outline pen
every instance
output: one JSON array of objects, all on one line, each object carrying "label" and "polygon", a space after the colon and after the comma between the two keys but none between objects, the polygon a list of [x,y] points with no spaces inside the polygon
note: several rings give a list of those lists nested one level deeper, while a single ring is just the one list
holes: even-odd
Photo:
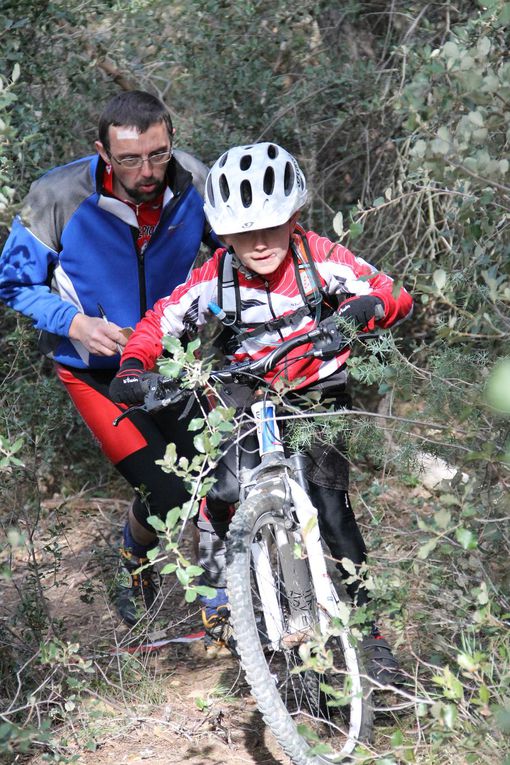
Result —
[{"label": "pen", "polygon": [[[104,309],[100,303],[97,303],[97,306],[100,317],[104,322],[109,323],[106,313]],[[122,347],[118,344],[120,343],[116,343],[117,350],[119,354],[122,354]]]},{"label": "pen", "polygon": [[103,321],[107,322],[108,324],[108,320],[105,312],[104,309],[100,303],[97,303],[97,306],[99,314]]}]

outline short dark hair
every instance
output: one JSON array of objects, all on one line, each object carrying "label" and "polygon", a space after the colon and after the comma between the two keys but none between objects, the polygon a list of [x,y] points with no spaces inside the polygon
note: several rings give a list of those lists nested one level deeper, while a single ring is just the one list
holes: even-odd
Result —
[{"label": "short dark hair", "polygon": [[105,149],[109,150],[109,126],[124,126],[135,127],[140,133],[144,132],[152,125],[162,122],[166,124],[171,142],[174,128],[166,105],[156,97],[145,91],[135,90],[131,91],[123,91],[112,98],[105,106],[99,120],[98,129],[98,136]]}]

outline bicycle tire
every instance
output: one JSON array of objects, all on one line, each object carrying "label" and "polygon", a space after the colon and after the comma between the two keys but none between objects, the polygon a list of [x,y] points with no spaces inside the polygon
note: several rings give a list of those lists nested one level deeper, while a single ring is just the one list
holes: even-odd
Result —
[{"label": "bicycle tire", "polygon": [[[331,765],[335,763],[352,761],[353,751],[357,743],[368,743],[372,732],[373,711],[370,701],[370,687],[363,676],[362,661],[347,632],[341,637],[330,637],[327,644],[334,656],[332,676],[310,670],[298,671],[302,663],[298,647],[284,646],[284,636],[278,650],[268,649],[265,629],[257,612],[258,589],[254,579],[252,542],[268,537],[272,527],[290,535],[289,544],[296,540],[296,530],[288,531],[283,510],[284,492],[261,487],[238,508],[231,523],[227,539],[227,578],[231,618],[237,651],[249,685],[264,720],[295,765]],[[346,706],[329,706],[335,695],[325,698],[323,687],[346,677],[344,658],[345,640],[349,641],[348,652],[355,651],[362,692]],[[313,731],[319,742],[334,747],[331,752],[317,751],[316,742],[311,745],[297,728],[301,723]],[[278,603],[283,613],[286,609],[288,598],[295,597],[288,585],[278,579]],[[355,732],[350,728],[353,709],[356,709]],[[336,718],[347,711],[347,719],[343,723]],[[313,605],[315,594],[312,585],[310,591]],[[310,624],[316,619],[316,615],[310,613]],[[289,665],[297,672],[290,675]],[[278,546],[272,551],[278,558]]]}]

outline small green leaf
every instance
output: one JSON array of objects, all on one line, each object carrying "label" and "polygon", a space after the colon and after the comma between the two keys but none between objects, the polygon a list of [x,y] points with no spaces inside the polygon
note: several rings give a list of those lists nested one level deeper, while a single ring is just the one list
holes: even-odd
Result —
[{"label": "small green leaf", "polygon": [[200,595],[208,599],[216,597],[216,589],[208,586],[202,585],[194,586],[194,590]]},{"label": "small green leaf", "polygon": [[357,239],[363,232],[364,228],[362,224],[354,221],[349,225],[349,237],[353,240]]},{"label": "small green leaf", "polygon": [[199,433],[201,434],[196,435],[193,440],[194,445],[197,451],[202,454],[206,453],[206,442],[203,433]]},{"label": "small green leaf", "polygon": [[303,537],[305,540],[312,530],[316,528],[317,524],[317,516],[313,516],[308,519],[308,520],[304,528],[303,529]]},{"label": "small green leaf", "polygon": [[438,538],[432,538],[426,543],[418,550],[417,556],[420,560],[424,560],[428,558],[429,554],[435,549],[438,543]]},{"label": "small green leaf", "polygon": [[195,565],[191,565],[186,568],[186,573],[191,577],[195,577],[200,575],[203,573],[203,569],[199,566]]},{"label": "small green leaf", "polygon": [[189,342],[186,349],[186,353],[189,354],[194,354],[199,348],[201,344],[200,338],[196,336],[196,338]]},{"label": "small green leaf", "polygon": [[157,516],[152,515],[147,517],[147,522],[157,531],[165,532],[166,528],[164,522]]},{"label": "small green leaf", "polygon": [[160,551],[160,547],[155,547],[147,551],[147,555],[146,556],[150,561],[154,561],[157,557]]},{"label": "small green leaf", "polygon": [[343,601],[339,601],[337,608],[338,612],[338,617],[344,627],[348,626],[351,612],[351,609],[348,604]]},{"label": "small green leaf", "polygon": [[467,114],[468,118],[470,122],[478,127],[484,127],[484,120],[483,116],[481,112],[477,110],[478,111],[472,111]]},{"label": "small green leaf", "polygon": [[210,437],[210,442],[213,447],[218,447],[221,443],[223,439],[223,434],[219,431],[215,431],[217,432],[212,433]]},{"label": "small green leaf", "polygon": [[177,578],[179,582],[182,586],[187,586],[189,583],[189,578],[185,571],[181,568],[177,568],[175,573]]},{"label": "small green leaf", "polygon": [[344,234],[343,221],[343,215],[341,211],[336,213],[333,219],[333,228],[339,239],[342,239]]},{"label": "small green leaf", "polygon": [[344,557],[341,560],[342,567],[352,576],[356,576],[357,574],[355,565],[351,559]]},{"label": "small green leaf", "polygon": [[438,290],[441,292],[446,283],[447,279],[446,272],[442,269],[436,269],[433,274],[433,280]]},{"label": "small green leaf", "polygon": [[173,507],[167,514],[165,521],[165,528],[172,531],[177,524],[181,516],[181,512],[182,512],[180,507]]},{"label": "small green leaf", "polygon": [[465,652],[463,652],[457,655],[457,662],[461,668],[471,673],[475,671],[479,668],[479,662],[475,661],[474,657],[469,654]]},{"label": "small green leaf", "polygon": [[486,58],[491,50],[491,40],[485,36],[480,38],[477,42],[477,51],[478,57]]},{"label": "small green leaf", "polygon": [[485,582],[481,582],[480,586],[477,593],[477,601],[480,605],[485,606],[489,601],[489,596],[487,586]]},{"label": "small green leaf", "polygon": [[456,706],[449,704],[444,706],[443,714],[442,716],[445,724],[449,729],[453,729],[458,716],[458,712]]},{"label": "small green leaf", "polygon": [[489,379],[486,390],[487,399],[490,405],[502,413],[506,414],[510,414],[510,358],[507,357],[502,359],[494,366]]},{"label": "small green leaf", "polygon": [[475,534],[470,530],[464,527],[460,527],[456,529],[455,534],[456,539],[461,545],[465,550],[471,550],[477,548],[477,538]]},{"label": "small green leaf", "polygon": [[456,43],[449,41],[443,47],[442,52],[446,58],[458,58],[459,54],[459,49]]},{"label": "small green leaf", "polygon": [[403,734],[400,730],[396,730],[391,736],[391,744],[392,748],[397,748],[402,746],[404,742]]},{"label": "small green leaf", "polygon": [[451,513],[446,508],[442,508],[434,514],[434,520],[437,526],[442,530],[446,530],[450,524],[451,520]]},{"label": "small green leaf", "polygon": [[180,375],[182,368],[182,364],[178,362],[174,361],[170,359],[166,359],[159,364],[159,371],[164,375],[170,378],[174,379]]}]

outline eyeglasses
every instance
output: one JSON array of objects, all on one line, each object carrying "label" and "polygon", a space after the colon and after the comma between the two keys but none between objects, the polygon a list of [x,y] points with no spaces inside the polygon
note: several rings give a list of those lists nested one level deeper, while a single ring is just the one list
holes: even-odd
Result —
[{"label": "eyeglasses", "polygon": [[170,161],[172,154],[171,149],[163,152],[159,152],[146,156],[130,156],[119,159],[110,154],[108,156],[118,164],[128,169],[138,169],[142,167],[144,162],[146,161],[151,165],[157,166],[166,164]]}]

